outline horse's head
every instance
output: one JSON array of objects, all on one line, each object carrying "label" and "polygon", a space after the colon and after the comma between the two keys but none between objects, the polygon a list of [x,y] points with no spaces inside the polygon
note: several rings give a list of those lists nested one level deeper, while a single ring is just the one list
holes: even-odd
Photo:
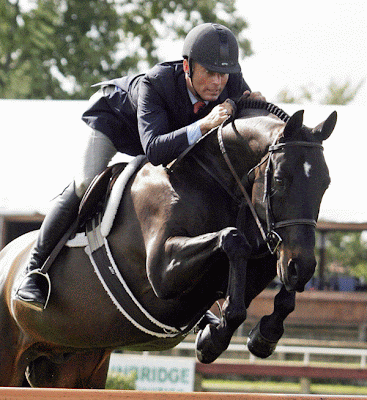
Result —
[{"label": "horse's head", "polygon": [[336,112],[331,113],[328,119],[313,129],[306,128],[303,124],[303,111],[299,111],[292,116],[286,124],[283,131],[274,144],[269,147],[269,152],[260,167],[256,169],[252,195],[255,208],[260,218],[267,222],[268,231],[275,241],[282,238],[277,249],[278,259],[278,275],[288,290],[303,291],[305,285],[313,275],[316,265],[314,250],[315,244],[315,228],[323,195],[330,182],[328,170],[323,154],[321,143],[331,135],[336,123]]}]

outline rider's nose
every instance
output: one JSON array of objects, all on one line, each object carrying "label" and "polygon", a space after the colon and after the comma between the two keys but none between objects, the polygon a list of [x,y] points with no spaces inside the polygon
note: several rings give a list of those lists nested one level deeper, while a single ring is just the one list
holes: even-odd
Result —
[{"label": "rider's nose", "polygon": [[222,78],[221,74],[217,73],[214,73],[211,78],[212,78],[212,83],[219,85],[221,84],[221,78]]}]

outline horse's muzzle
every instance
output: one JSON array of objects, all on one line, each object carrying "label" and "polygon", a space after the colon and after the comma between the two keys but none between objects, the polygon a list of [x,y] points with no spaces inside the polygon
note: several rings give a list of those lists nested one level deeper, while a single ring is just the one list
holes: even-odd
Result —
[{"label": "horse's muzzle", "polygon": [[306,284],[310,280],[314,273],[316,266],[316,261],[314,257],[304,260],[297,258],[291,258],[288,262],[284,272],[280,274],[281,279],[285,286],[288,291],[292,291],[303,292]]}]

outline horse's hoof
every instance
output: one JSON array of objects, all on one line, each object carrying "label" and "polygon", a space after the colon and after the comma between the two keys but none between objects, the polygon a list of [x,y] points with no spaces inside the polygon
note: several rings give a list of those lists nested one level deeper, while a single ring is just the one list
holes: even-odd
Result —
[{"label": "horse's hoof", "polygon": [[260,358],[266,358],[270,356],[275,350],[278,340],[274,341],[268,339],[263,336],[260,330],[260,321],[251,331],[248,338],[247,345],[250,352],[254,355]]},{"label": "horse's hoof", "polygon": [[211,363],[216,360],[219,356],[224,350],[218,349],[212,339],[214,332],[215,326],[212,330],[210,325],[208,323],[204,329],[199,331],[196,338],[196,356],[198,360],[202,363],[207,364]]}]

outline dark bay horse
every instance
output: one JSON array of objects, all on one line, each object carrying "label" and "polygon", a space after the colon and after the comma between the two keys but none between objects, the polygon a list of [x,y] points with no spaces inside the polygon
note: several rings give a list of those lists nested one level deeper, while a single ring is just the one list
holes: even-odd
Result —
[{"label": "dark bay horse", "polygon": [[[336,112],[332,113],[326,121],[312,130],[303,126],[303,112],[298,112],[290,117],[268,103],[246,103],[238,105],[238,119],[207,134],[183,157],[167,168],[144,164],[131,178],[119,207],[113,227],[107,238],[111,254],[133,297],[149,317],[139,324],[129,318],[114,305],[95,273],[85,249],[64,247],[49,271],[52,289],[47,308],[42,312],[34,311],[13,300],[12,295],[25,267],[36,233],[29,233],[10,243],[0,254],[0,386],[22,386],[26,374],[30,385],[39,387],[104,388],[110,355],[114,349],[123,347],[138,350],[162,350],[175,347],[217,299],[225,298],[222,318],[211,320],[201,319],[197,342],[197,354],[200,362],[212,362],[226,349],[234,332],[246,317],[246,307],[278,275],[284,285],[275,298],[273,314],[264,317],[250,335],[249,348],[256,355],[266,357],[272,352],[283,331],[283,321],[294,308],[296,291],[302,291],[315,270],[315,227],[322,196],[329,183],[329,175],[320,144],[331,135],[336,122]],[[141,327],[154,325],[151,331]],[[249,205],[246,196],[253,198]]]}]

